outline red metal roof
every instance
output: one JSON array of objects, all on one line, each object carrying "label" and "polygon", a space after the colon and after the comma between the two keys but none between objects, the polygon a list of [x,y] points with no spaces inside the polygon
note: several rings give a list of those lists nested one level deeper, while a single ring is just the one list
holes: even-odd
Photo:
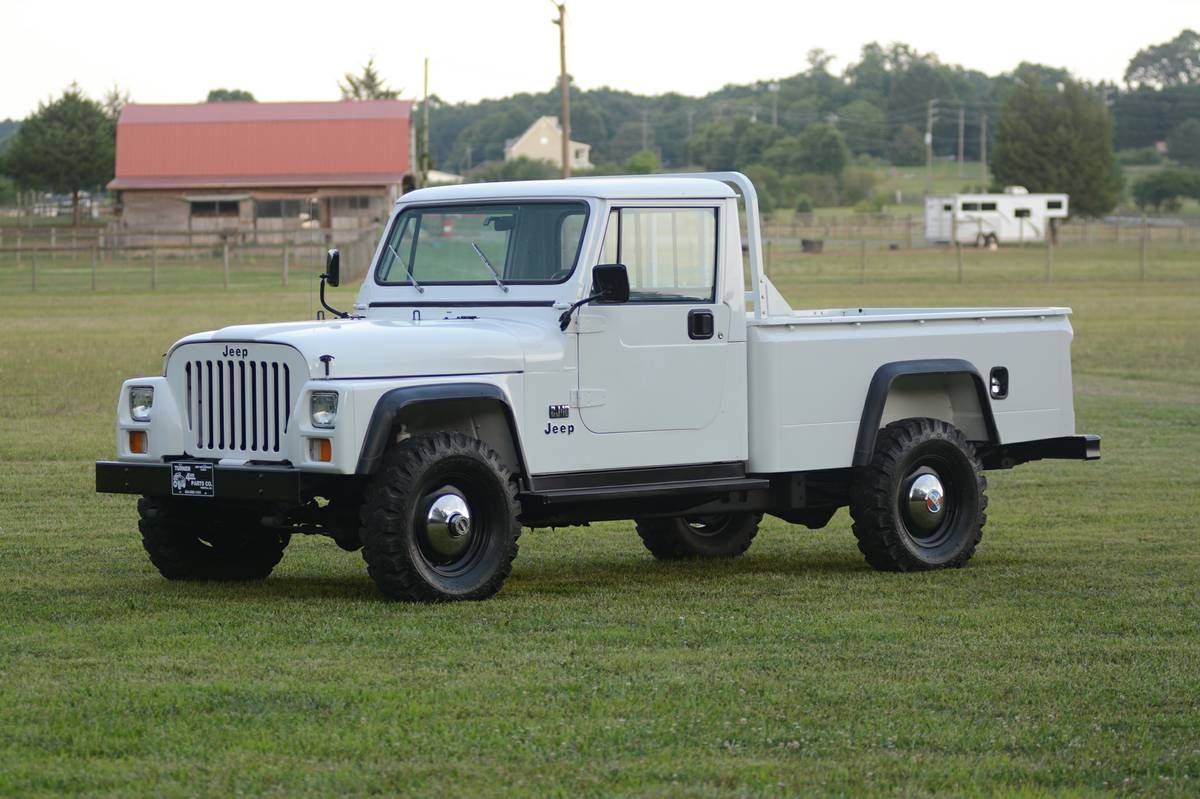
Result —
[{"label": "red metal roof", "polygon": [[138,189],[237,186],[281,186],[380,185],[399,182],[410,171],[409,132],[411,106],[407,101],[275,103],[232,102],[179,105],[126,105],[117,124],[116,178],[108,184],[110,189]]}]

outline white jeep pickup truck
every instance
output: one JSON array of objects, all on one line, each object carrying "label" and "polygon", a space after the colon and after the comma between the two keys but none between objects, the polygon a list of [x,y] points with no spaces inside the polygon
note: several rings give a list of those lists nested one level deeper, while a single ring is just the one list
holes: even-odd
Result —
[{"label": "white jeep pickup truck", "polygon": [[[479,599],[496,593],[510,572],[521,529],[631,519],[647,549],[657,558],[729,557],[747,550],[764,514],[817,529],[848,504],[859,549],[876,569],[908,571],[964,565],[976,549],[986,518],[985,471],[1043,458],[1098,459],[1100,438],[1075,434],[1067,308],[863,308],[793,311],[764,274],[756,190],[741,173],[465,185],[417,190],[398,201],[352,310],[312,321],[236,326],[185,337],[169,349],[162,376],[127,380],[117,399],[116,460],[96,463],[97,491],[139,494],[140,531],[150,560],[169,579],[250,579],[268,576],[294,533],[326,534],[347,551],[361,548],[371,577],[386,597],[413,600]],[[331,250],[321,286],[338,284],[338,254]],[[749,275],[745,274],[738,194],[744,202]]]}]

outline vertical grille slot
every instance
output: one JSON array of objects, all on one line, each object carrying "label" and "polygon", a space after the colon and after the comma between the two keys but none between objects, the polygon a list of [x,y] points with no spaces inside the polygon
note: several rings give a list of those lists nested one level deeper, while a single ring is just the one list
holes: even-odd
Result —
[{"label": "vertical grille slot", "polygon": [[[245,404],[244,401],[239,403],[241,435],[240,448],[243,452],[247,449],[246,419]],[[245,398],[246,393],[246,383],[245,364],[243,360],[238,363],[239,370],[240,390],[239,397]]]},{"label": "vertical grille slot", "polygon": [[259,365],[261,377],[261,405],[262,415],[261,419],[262,439],[262,451],[268,451],[270,447],[268,405],[268,371],[266,361],[260,361]]},{"label": "vertical grille slot", "polygon": [[190,430],[193,426],[193,395],[192,372],[192,364],[189,360],[185,365],[186,396],[187,422]]},{"label": "vertical grille slot", "polygon": [[206,361],[207,405],[207,446],[210,450],[214,448],[214,427],[215,415],[213,405],[214,405],[213,378],[213,366],[212,361]]},{"label": "vertical grille slot", "polygon": [[291,402],[290,393],[290,369],[286,362],[283,366],[284,376],[283,380],[284,384],[284,432],[286,435],[290,419]]},{"label": "vertical grille slot", "polygon": [[217,416],[218,426],[217,449],[225,449],[225,386],[224,365],[222,361],[216,361],[217,383]]}]

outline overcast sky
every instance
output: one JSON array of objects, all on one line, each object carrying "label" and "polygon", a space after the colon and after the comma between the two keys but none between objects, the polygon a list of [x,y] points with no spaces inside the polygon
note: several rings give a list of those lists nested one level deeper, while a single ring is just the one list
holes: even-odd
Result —
[{"label": "overcast sky", "polygon": [[[135,103],[201,102],[212,87],[244,88],[263,101],[339,99],[337,80],[373,55],[382,75],[409,97],[420,93],[422,58],[431,58],[431,90],[451,102],[552,88],[558,71],[558,40],[550,0],[460,0],[364,2],[275,3],[244,0],[77,2],[70,0],[34,3],[4,0],[0,62],[0,118],[22,118],[73,81],[98,99],[113,83],[129,91]],[[1005,0],[989,3],[916,3],[891,0],[822,3],[756,0],[716,3],[675,0],[568,0],[568,68],[581,88],[609,86],[641,93],[679,92],[698,96],[726,84],[786,76],[804,70],[807,51],[821,47],[835,56],[835,72],[854,60],[863,43],[901,41],[938,54],[942,61],[996,74],[1025,60],[1066,67],[1084,79],[1119,81],[1129,58],[1142,47],[1174,38],[1184,27],[1200,28],[1200,0],[1142,0],[1134,4],[1104,0]]]}]

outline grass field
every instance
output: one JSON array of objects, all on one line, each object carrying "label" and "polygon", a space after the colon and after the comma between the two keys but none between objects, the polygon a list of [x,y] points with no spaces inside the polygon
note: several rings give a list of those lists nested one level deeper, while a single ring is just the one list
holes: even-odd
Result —
[{"label": "grass field", "polygon": [[315,306],[299,266],[290,291],[274,288],[268,271],[225,292],[206,275],[174,274],[153,294],[132,266],[93,295],[72,276],[33,295],[13,265],[0,263],[0,304],[6,328],[0,354],[0,609],[0,795],[120,795],[791,796],[800,794],[1041,795],[1117,793],[1192,796],[1200,792],[1200,280],[1194,252],[1158,265],[1143,283],[1100,249],[1063,256],[1053,282],[1044,284],[1040,253],[1003,251],[969,269],[960,286],[950,253],[891,254],[858,286],[856,257],[836,254],[813,259],[779,257],[773,274],[796,306],[1061,304],[1074,306],[1077,427],[1105,436],[1100,463],[1046,462],[990,474],[990,519],[977,557],[963,570],[913,575],[872,573],[857,554],[844,510],[821,532],[768,521],[748,554],[735,562],[657,564],[642,548],[629,523],[527,533],[505,590],[488,603],[418,606],[380,602],[359,558],[322,539],[296,538],[272,578],[255,585],[177,584],[160,579],[140,550],[132,498],[92,493],[92,460],[111,456],[114,396],[123,377],[158,372],[165,348],[181,334],[233,322],[307,317]]}]

